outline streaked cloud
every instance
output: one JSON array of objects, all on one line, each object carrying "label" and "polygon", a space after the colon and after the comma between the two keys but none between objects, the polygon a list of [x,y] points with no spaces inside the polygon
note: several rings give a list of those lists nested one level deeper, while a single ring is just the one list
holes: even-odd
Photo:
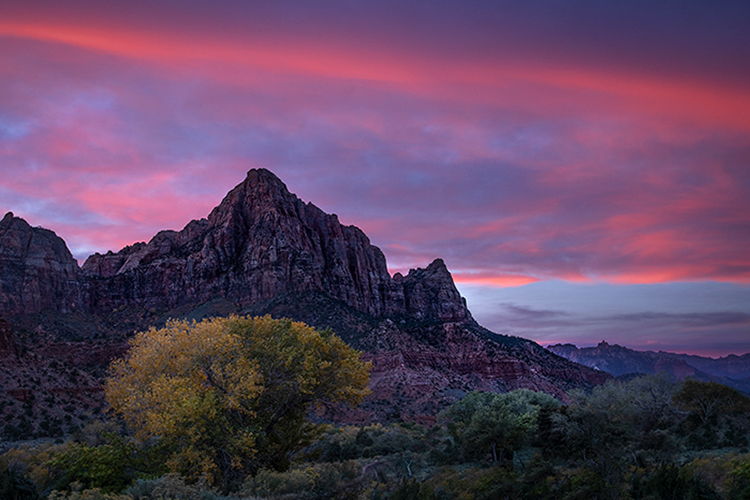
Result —
[{"label": "streaked cloud", "polygon": [[[684,282],[750,283],[750,61],[749,6],[741,1],[698,5],[639,1],[618,5],[590,1],[571,4],[544,1],[473,4],[441,2],[239,2],[128,2],[114,5],[78,0],[70,2],[33,1],[0,6],[0,207],[60,233],[80,261],[93,251],[114,250],[206,215],[251,167],[264,166],[277,173],[293,192],[361,228],[385,251],[391,271],[405,271],[441,256],[464,286],[517,287],[546,282],[637,284]],[[627,318],[611,316],[610,321],[626,325]],[[663,320],[682,329],[678,317]]]}]

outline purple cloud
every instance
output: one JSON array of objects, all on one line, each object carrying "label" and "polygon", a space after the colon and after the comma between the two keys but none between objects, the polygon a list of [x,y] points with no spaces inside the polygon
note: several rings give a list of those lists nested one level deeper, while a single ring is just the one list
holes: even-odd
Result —
[{"label": "purple cloud", "polygon": [[[181,229],[191,219],[204,217],[251,167],[265,166],[279,175],[298,196],[361,227],[385,252],[392,270],[404,271],[443,256],[459,283],[509,287],[555,279],[578,283],[750,282],[750,91],[750,36],[744,24],[749,7],[741,2],[702,6],[641,2],[618,6],[589,1],[570,6],[552,2],[473,4],[338,3],[335,8],[301,2],[217,2],[209,9],[197,2],[133,3],[106,9],[82,0],[74,2],[40,2],[38,10],[22,4],[0,6],[0,206],[64,236],[77,259],[149,238],[160,229]],[[626,318],[613,315],[607,320],[624,326]]]}]

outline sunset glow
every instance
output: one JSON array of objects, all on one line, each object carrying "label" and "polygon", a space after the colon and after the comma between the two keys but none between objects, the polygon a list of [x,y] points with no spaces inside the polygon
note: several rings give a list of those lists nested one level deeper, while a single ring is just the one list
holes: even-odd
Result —
[{"label": "sunset glow", "polygon": [[[627,7],[601,3],[509,2],[469,5],[435,2],[337,2],[327,5],[302,2],[176,1],[107,4],[76,0],[15,2],[0,9],[0,208],[57,232],[82,264],[87,256],[148,239],[161,229],[181,229],[192,219],[205,217],[250,168],[264,166],[278,175],[296,195],[362,229],[385,254],[391,271],[404,273],[443,257],[478,322],[496,332],[522,335],[541,342],[570,341],[588,345],[601,340],[632,346],[718,354],[750,352],[750,197],[750,6],[744,3],[673,6],[636,0]],[[567,302],[596,287],[622,309],[603,313],[604,302],[578,307]],[[634,304],[640,285],[662,290],[637,308],[622,303],[621,294]],[[670,309],[671,294],[698,298],[686,308]],[[552,289],[568,297],[564,302],[543,298]],[[703,314],[704,322],[681,321],[685,314]]]}]

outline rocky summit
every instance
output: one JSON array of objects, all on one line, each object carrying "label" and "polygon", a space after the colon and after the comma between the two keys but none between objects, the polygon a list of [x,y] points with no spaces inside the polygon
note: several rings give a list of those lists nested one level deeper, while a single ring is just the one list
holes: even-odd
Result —
[{"label": "rocky summit", "polygon": [[161,308],[173,308],[187,304],[197,304],[221,297],[243,308],[285,293],[320,291],[364,313],[377,317],[401,315],[439,321],[464,321],[470,318],[465,302],[458,293],[444,264],[438,260],[425,270],[419,270],[405,277],[389,275],[384,255],[358,227],[341,225],[336,215],[328,215],[311,203],[305,203],[289,192],[284,184],[267,169],[249,171],[244,182],[232,190],[207,218],[191,222],[180,232],[164,231],[157,234],[149,243],[130,246],[117,253],[96,254],[88,258],[82,267],[87,291],[87,306],[93,312],[100,312],[127,305]]},{"label": "rocky summit", "polygon": [[191,221],[180,231],[161,231],[147,243],[136,243],[117,251],[91,255],[80,268],[62,239],[49,230],[32,227],[9,212],[0,223],[0,315],[8,320],[12,330],[2,334],[4,347],[13,343],[16,352],[66,353],[64,363],[77,363],[99,376],[109,357],[123,353],[123,342],[133,331],[164,323],[170,317],[197,319],[220,314],[267,314],[304,321],[320,328],[332,328],[373,362],[372,394],[361,410],[345,415],[348,420],[432,419],[437,411],[474,389],[505,391],[523,387],[547,392],[564,399],[566,390],[601,383],[610,376],[550,353],[532,341],[494,334],[475,323],[444,262],[438,259],[422,269],[389,276],[384,255],[358,227],[341,225],[337,217],[299,199],[270,170],[253,169],[205,219]]}]

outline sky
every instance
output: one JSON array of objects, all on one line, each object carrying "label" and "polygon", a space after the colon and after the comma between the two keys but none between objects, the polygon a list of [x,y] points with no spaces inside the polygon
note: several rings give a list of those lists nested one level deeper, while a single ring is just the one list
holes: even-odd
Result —
[{"label": "sky", "polygon": [[280,177],[295,194],[361,229],[384,251],[391,273],[425,266],[443,257],[476,320],[493,331],[532,339],[543,344],[566,342],[588,347],[604,340],[633,348],[722,356],[750,352],[750,5],[747,1],[639,0],[606,3],[597,0],[457,1],[332,0],[327,2],[219,0],[38,1],[0,2],[0,208],[58,233],[81,264],[90,253],[114,250],[206,216],[251,168],[266,167]]}]

